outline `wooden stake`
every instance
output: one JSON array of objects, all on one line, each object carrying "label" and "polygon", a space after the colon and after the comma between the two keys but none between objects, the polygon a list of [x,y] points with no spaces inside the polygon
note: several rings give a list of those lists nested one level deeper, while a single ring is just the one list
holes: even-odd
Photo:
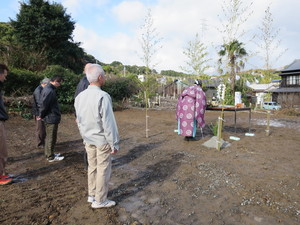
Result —
[{"label": "wooden stake", "polygon": [[270,111],[267,111],[267,123],[266,132],[266,136],[269,136],[270,134]]}]

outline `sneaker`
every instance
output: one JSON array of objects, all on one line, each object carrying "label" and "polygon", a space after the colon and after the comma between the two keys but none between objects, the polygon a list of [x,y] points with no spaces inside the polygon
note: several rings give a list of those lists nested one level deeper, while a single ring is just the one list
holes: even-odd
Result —
[{"label": "sneaker", "polygon": [[0,175],[0,179],[4,179],[11,178],[11,176],[9,175]]},{"label": "sneaker", "polygon": [[88,198],[87,202],[92,203],[94,202],[95,198],[94,196],[88,196]]},{"label": "sneaker", "polygon": [[58,153],[54,153],[55,158],[56,157],[58,157],[62,154]]},{"label": "sneaker", "polygon": [[111,207],[116,205],[116,202],[115,201],[107,200],[101,203],[96,202],[98,201],[93,201],[91,205],[92,208],[106,208]]},{"label": "sneaker", "polygon": [[48,162],[60,161],[64,159],[64,156],[56,156],[52,159],[48,159]]},{"label": "sneaker", "polygon": [[9,184],[14,180],[11,178],[1,178],[0,181],[0,185],[4,185]]}]

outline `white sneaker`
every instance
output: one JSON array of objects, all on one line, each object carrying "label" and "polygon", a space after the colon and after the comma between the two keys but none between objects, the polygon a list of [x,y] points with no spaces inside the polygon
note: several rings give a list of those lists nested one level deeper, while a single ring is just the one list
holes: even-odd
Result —
[{"label": "white sneaker", "polygon": [[55,158],[56,157],[58,157],[62,154],[58,153],[54,153]]},{"label": "white sneaker", "polygon": [[94,202],[95,198],[94,196],[88,196],[87,202],[92,203]]},{"label": "white sneaker", "polygon": [[48,159],[48,162],[51,162],[60,161],[64,159],[64,156],[56,156],[52,159]]},{"label": "white sneaker", "polygon": [[98,201],[93,201],[91,205],[92,208],[106,208],[111,207],[116,205],[116,202],[115,201],[107,200],[101,203],[96,202]]}]

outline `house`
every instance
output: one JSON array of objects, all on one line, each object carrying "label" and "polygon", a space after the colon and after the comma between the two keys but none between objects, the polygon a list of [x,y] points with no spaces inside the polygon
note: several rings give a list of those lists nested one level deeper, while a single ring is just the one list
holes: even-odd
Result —
[{"label": "house", "polygon": [[274,101],[274,100],[270,94],[268,96],[268,93],[273,92],[271,91],[275,89],[278,87],[276,83],[264,84],[259,84],[253,83],[248,85],[247,85],[252,91],[252,96],[254,96],[255,96],[253,100],[253,97],[252,98],[252,102],[256,104],[256,107],[261,106],[262,106],[263,102],[268,101]]},{"label": "house", "polygon": [[185,88],[189,86],[189,85],[185,83],[178,79],[176,79],[171,83],[165,86],[164,87],[161,94],[165,97],[172,97],[177,99],[179,94],[181,94],[181,93]]},{"label": "house", "polygon": [[[167,85],[165,85],[162,91],[159,91],[159,94],[161,94],[166,97],[172,97],[177,98],[179,94],[181,94],[183,90],[189,86],[194,84],[195,79],[188,78],[188,79],[183,80],[177,79],[175,80],[171,83]],[[217,90],[218,86],[221,82],[221,80],[217,79],[219,80],[202,80],[202,85],[204,92],[205,90],[206,98],[207,100],[211,100],[212,98],[217,96]]]},{"label": "house", "polygon": [[292,63],[284,69],[283,69],[279,75],[281,76],[281,80],[280,87],[271,91],[273,93],[272,95],[275,100],[284,108],[292,107],[295,108],[300,108],[300,59],[297,59]]},{"label": "house", "polygon": [[203,80],[203,86],[202,84],[204,91],[205,89],[206,99],[208,100],[212,100],[213,97],[217,97],[218,87],[222,82],[222,80],[220,79],[216,79],[212,80],[212,79],[210,80]]}]

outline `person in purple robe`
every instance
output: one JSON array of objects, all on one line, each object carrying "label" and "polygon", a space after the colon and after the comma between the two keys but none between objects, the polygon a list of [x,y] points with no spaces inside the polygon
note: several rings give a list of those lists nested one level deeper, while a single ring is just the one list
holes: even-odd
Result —
[{"label": "person in purple robe", "polygon": [[205,93],[202,89],[202,84],[201,80],[196,79],[194,85],[187,87],[180,95],[178,99],[177,107],[176,112],[176,118],[178,122],[178,135],[184,136],[186,141],[195,140],[196,132],[197,127],[202,128],[201,129],[205,127],[205,122],[204,117],[206,106],[206,98]]}]

